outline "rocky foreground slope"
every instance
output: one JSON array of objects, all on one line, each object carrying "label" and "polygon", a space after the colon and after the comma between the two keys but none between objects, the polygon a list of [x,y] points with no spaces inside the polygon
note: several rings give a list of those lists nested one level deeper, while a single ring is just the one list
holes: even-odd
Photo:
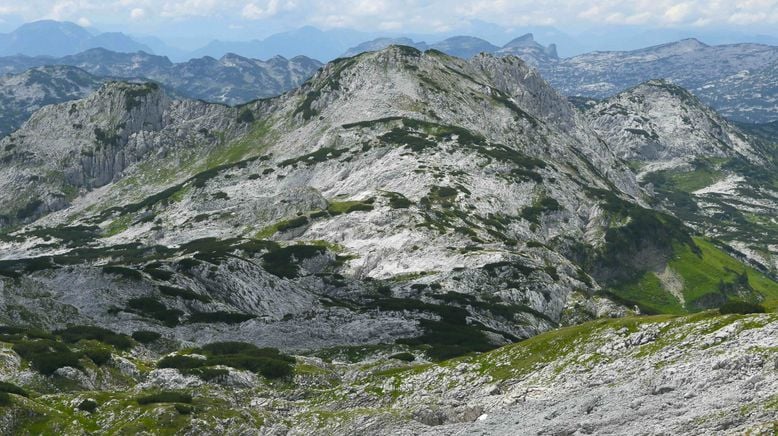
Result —
[{"label": "rocky foreground slope", "polygon": [[[108,422],[129,433],[163,421],[183,433],[294,428],[299,431],[384,433],[433,431],[430,426],[469,421],[494,412],[503,418],[477,421],[492,431],[510,433],[506,394],[525,379],[528,361],[543,359],[553,373],[533,367],[550,391],[543,401],[568,402],[569,409],[542,420],[527,408],[534,427],[577,431],[584,399],[595,428],[629,431],[631,424],[613,416],[617,409],[584,394],[574,378],[553,378],[571,363],[603,363],[602,355],[623,356],[623,373],[638,374],[659,363],[630,345],[601,351],[606,342],[646,344],[640,329],[672,330],[680,353],[703,366],[707,351],[682,341],[684,330],[702,339],[719,323],[740,322],[740,317],[646,318],[601,321],[568,330],[553,329],[597,319],[641,313],[688,314],[739,301],[775,308],[778,288],[770,266],[753,262],[700,227],[689,227],[632,168],[686,161],[689,153],[738,159],[756,168],[771,168],[765,151],[681,91],[655,82],[583,114],[518,58],[480,55],[466,61],[435,52],[397,46],[330,63],[301,87],[282,96],[235,107],[171,98],[156,84],[108,83],[86,99],[44,108],[0,144],[0,294],[0,324],[25,327],[2,330],[13,381],[36,393],[61,395],[63,416],[14,396],[9,402],[39,413],[12,415],[7,428],[30,428],[28,418],[66,416],[83,403],[80,390],[95,391],[98,414],[50,424],[65,432]],[[724,425],[718,417],[703,426],[693,410],[669,418],[660,413],[659,401],[644,400],[657,425],[706,429]],[[773,315],[754,315],[741,322],[766,347],[765,360],[775,358],[769,336]],[[768,426],[775,415],[763,407],[731,428]],[[362,363],[357,368],[289,357],[283,352]],[[680,96],[694,103],[664,114],[654,109]],[[464,355],[460,360],[396,369],[397,361],[439,362]],[[643,398],[628,379],[619,396]],[[733,385],[712,382],[710,395],[724,395]],[[128,388],[134,390],[102,411],[98,407]],[[748,353],[751,345],[735,345],[733,359]],[[259,383],[262,392],[229,393],[238,385],[253,390]],[[771,405],[772,398],[759,396],[745,402]],[[583,393],[561,399],[555,389]],[[379,384],[357,388],[365,376]],[[572,350],[564,354],[542,354],[540,350]],[[159,360],[173,350],[186,355]],[[80,326],[109,327],[114,333]],[[239,340],[252,345],[216,344]],[[606,366],[594,365],[597,378]],[[770,384],[774,374],[760,372]],[[735,407],[727,396],[723,408]]]},{"label": "rocky foreground slope", "polygon": [[[484,434],[524,435],[545,434],[772,434],[778,427],[778,361],[775,354],[778,322],[775,315],[721,315],[709,313],[677,318],[662,316],[596,321],[551,332],[488,353],[436,363],[414,361],[411,353],[385,354],[369,348],[356,348],[334,354],[328,351],[296,358],[292,377],[273,379],[221,365],[207,371],[186,369],[180,361],[206,359],[197,352],[178,358],[180,369],[171,368],[171,357],[162,360],[153,350],[162,344],[137,345],[128,352],[110,348],[111,357],[99,365],[85,358],[82,370],[62,369],[46,378],[28,368],[12,349],[0,347],[0,377],[7,381],[0,389],[12,392],[1,407],[0,431],[9,434],[80,434],[92,432],[120,434]],[[0,337],[0,344],[10,348],[9,338]]]}]

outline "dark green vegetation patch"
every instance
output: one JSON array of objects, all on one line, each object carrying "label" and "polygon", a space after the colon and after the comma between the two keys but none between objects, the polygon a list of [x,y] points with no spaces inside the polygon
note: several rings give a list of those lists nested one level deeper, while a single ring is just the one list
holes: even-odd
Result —
[{"label": "dark green vegetation patch", "polygon": [[147,331],[137,331],[132,334],[133,339],[143,344],[148,344],[153,342],[161,338],[161,334],[153,331]]},{"label": "dark green vegetation patch", "polygon": [[729,301],[721,306],[718,311],[722,314],[740,314],[763,313],[765,312],[765,308],[758,304],[742,301]]},{"label": "dark green vegetation patch", "polygon": [[198,375],[203,378],[214,378],[227,374],[222,370],[210,367],[221,365],[249,371],[261,374],[265,377],[271,379],[285,377],[291,375],[295,359],[281,353],[276,348],[259,348],[252,344],[239,342],[218,342],[203,346],[194,352],[205,355],[207,359],[201,359],[179,355],[164,357],[157,365],[161,368],[174,368],[188,374]]},{"label": "dark green vegetation patch", "polygon": [[140,405],[145,405],[163,403],[185,403],[187,404],[192,402],[192,395],[188,393],[172,391],[165,391],[143,396],[137,398],[137,403]]}]

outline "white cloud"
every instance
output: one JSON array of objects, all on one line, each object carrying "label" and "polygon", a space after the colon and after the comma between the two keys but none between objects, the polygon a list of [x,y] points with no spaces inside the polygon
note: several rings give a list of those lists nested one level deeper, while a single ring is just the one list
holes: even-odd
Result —
[{"label": "white cloud", "polygon": [[692,11],[692,6],[688,3],[680,3],[668,8],[664,14],[666,21],[670,23],[678,23],[682,22],[689,16]]},{"label": "white cloud", "polygon": [[352,27],[363,30],[379,29],[424,32],[453,28],[472,20],[491,22],[508,27],[549,24],[558,26],[563,30],[569,24],[597,26],[603,24],[671,26],[745,26],[778,24],[778,0],[419,0],[0,0],[0,15],[20,14],[27,20],[46,18],[76,21],[85,16],[94,22],[120,22],[127,17],[134,21],[163,23],[170,20],[182,21],[195,17],[220,19],[225,26],[246,21],[278,20],[283,18],[282,26],[292,27],[313,24],[323,27]]},{"label": "white cloud", "polygon": [[83,27],[90,27],[92,23],[91,22],[88,18],[84,17],[80,17],[77,21],[77,25],[78,24]]},{"label": "white cloud", "polygon": [[146,17],[146,13],[145,9],[141,8],[135,8],[130,11],[130,18],[134,21],[138,21],[142,20]]}]

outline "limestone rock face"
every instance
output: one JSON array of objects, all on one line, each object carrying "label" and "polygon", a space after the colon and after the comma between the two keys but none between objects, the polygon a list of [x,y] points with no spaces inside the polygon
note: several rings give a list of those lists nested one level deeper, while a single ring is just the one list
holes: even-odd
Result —
[{"label": "limestone rock face", "polygon": [[685,90],[668,82],[655,80],[640,85],[603,102],[588,111],[593,127],[597,133],[611,145],[619,156],[625,160],[653,163],[688,162],[701,157],[714,158],[726,158],[739,157],[757,163],[764,163],[767,159],[747,141],[743,134]]}]

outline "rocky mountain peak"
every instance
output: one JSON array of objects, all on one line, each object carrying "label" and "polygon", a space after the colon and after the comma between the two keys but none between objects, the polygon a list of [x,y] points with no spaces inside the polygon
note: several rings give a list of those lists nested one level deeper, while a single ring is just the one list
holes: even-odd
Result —
[{"label": "rocky mountain peak", "polygon": [[700,158],[740,156],[755,162],[764,161],[764,157],[744,140],[742,133],[684,89],[666,80],[651,80],[628,90],[598,104],[589,110],[588,114],[596,131],[613,145],[619,155],[628,160],[655,162],[689,161]]},{"label": "rocky mountain peak", "polygon": [[512,40],[503,46],[503,48],[520,47],[533,46],[531,45],[537,44],[534,39],[534,35],[532,33],[528,33],[523,35]]}]

